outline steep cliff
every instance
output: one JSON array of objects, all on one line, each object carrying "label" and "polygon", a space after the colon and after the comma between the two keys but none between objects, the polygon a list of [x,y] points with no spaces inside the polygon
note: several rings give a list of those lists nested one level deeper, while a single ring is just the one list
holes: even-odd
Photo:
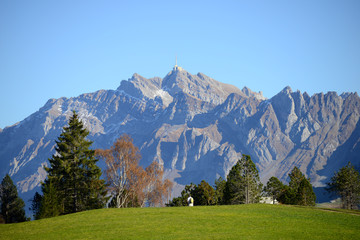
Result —
[{"label": "steep cliff", "polygon": [[77,111],[80,117],[90,131],[90,140],[94,141],[93,148],[108,148],[123,132],[131,135],[142,154],[141,164],[146,166],[155,160],[163,164],[167,172],[167,176],[179,184],[197,183],[204,179],[212,184],[218,176],[224,177],[242,154],[250,154],[260,171],[261,180],[265,183],[268,178],[275,176],[286,182],[288,172],[296,165],[311,179],[313,186],[323,186],[335,171],[350,161],[360,167],[360,123],[360,99],[357,93],[345,93],[339,96],[336,92],[321,93],[310,96],[306,93],[293,92],[289,86],[270,99],[265,99],[261,93],[256,93],[245,87],[241,90],[233,86],[221,83],[201,73],[194,75],[177,66],[162,79],[158,77],[147,79],[137,74],[122,82],[117,90],[102,90],[72,98],[50,99],[41,109],[15,125],[0,130],[0,177],[10,174],[23,195],[30,196],[46,176],[43,167],[54,152],[54,145],[73,110]]}]

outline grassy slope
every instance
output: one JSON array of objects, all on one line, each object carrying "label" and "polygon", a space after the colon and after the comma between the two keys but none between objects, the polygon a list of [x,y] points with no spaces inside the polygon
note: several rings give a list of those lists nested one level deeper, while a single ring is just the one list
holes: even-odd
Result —
[{"label": "grassy slope", "polygon": [[16,224],[7,224],[0,225],[0,239],[125,239],[289,239],[293,238],[300,239],[360,239],[360,216],[341,212],[331,212],[318,209],[273,205],[258,204],[254,205],[223,206],[205,207],[196,207],[128,209],[104,209],[78,213],[54,218]]}]

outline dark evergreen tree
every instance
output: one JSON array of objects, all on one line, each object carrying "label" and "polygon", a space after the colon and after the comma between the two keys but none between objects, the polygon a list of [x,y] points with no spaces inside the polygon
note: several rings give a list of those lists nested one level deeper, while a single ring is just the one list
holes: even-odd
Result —
[{"label": "dark evergreen tree", "polygon": [[242,158],[235,164],[228,174],[224,194],[224,199],[226,204],[242,204],[255,203],[259,202],[261,194],[262,189],[262,185],[259,178],[258,171],[255,165],[252,161],[250,156],[243,154]]},{"label": "dark evergreen tree", "polygon": [[227,179],[224,191],[224,200],[225,204],[240,204],[245,202],[244,184],[243,181],[242,172],[242,168],[239,160],[232,168],[227,176]]},{"label": "dark evergreen tree", "polygon": [[304,177],[300,183],[299,188],[297,192],[298,197],[297,200],[298,201],[297,203],[298,205],[309,206],[315,206],[316,196],[313,190],[313,188],[309,180],[305,178]]},{"label": "dark evergreen tree", "polygon": [[283,204],[296,205],[297,203],[297,194],[296,190],[295,190],[291,188],[287,185],[284,185],[283,188],[283,192],[278,199],[279,202]]},{"label": "dark evergreen tree", "polygon": [[175,207],[186,206],[186,202],[184,203],[184,199],[185,201],[187,200],[183,198],[185,197],[182,196],[178,196],[180,197],[176,197],[169,201],[169,203],[164,204],[168,207]]},{"label": "dark evergreen tree", "polygon": [[276,199],[278,202],[281,195],[283,192],[283,188],[284,188],[283,184],[279,179],[275,177],[271,177],[268,181],[266,185],[263,190],[267,196],[272,197],[273,201],[274,204]]},{"label": "dark evergreen tree", "polygon": [[92,142],[86,139],[89,133],[84,127],[82,122],[78,118],[78,116],[75,111],[69,121],[69,125],[64,127],[60,136],[56,142],[55,153],[50,160],[50,168],[44,167],[48,174],[43,187],[43,191],[44,195],[41,210],[43,217],[55,216],[59,214],[65,214],[103,207],[106,202],[106,192],[104,180],[100,180],[101,170],[95,163],[99,160],[94,157],[95,151],[90,149]]},{"label": "dark evergreen tree", "polygon": [[306,179],[305,175],[301,172],[299,168],[295,167],[294,167],[292,171],[290,172],[289,177],[290,179],[289,186],[284,186],[283,193],[279,198],[280,203],[295,205],[302,205],[313,206],[315,205],[316,197],[309,179]]},{"label": "dark evergreen tree", "polygon": [[225,180],[220,176],[219,178],[215,180],[215,187],[214,185],[215,191],[215,197],[216,203],[217,205],[221,205],[224,204],[224,192],[226,184],[226,180]]},{"label": "dark evergreen tree", "polygon": [[295,166],[291,172],[289,174],[290,181],[289,182],[289,187],[293,189],[299,189],[301,181],[305,178],[305,175],[301,172],[299,168]]},{"label": "dark evergreen tree", "polygon": [[33,216],[35,220],[40,219],[40,214],[42,198],[43,198],[42,195],[41,195],[37,192],[36,192],[32,200],[31,201],[31,206],[29,210],[31,210],[33,212]]},{"label": "dark evergreen tree", "polygon": [[24,202],[19,196],[18,198],[18,193],[17,189],[12,180],[10,176],[7,174],[4,178],[1,183],[0,190],[0,201],[1,213],[3,220],[4,218],[5,223],[14,223],[23,222],[27,220],[25,214],[24,206],[25,206]]},{"label": "dark evergreen tree", "polygon": [[202,180],[201,183],[194,187],[190,193],[194,200],[194,205],[215,205],[216,203],[215,190],[204,180]]},{"label": "dark evergreen tree", "polygon": [[328,187],[327,190],[334,193],[340,197],[342,202],[343,208],[348,209],[357,209],[360,202],[360,173],[352,166],[350,162],[346,166],[342,168],[337,172],[334,175],[329,183],[327,183]]},{"label": "dark evergreen tree", "polygon": [[52,180],[48,180],[47,183],[42,186],[43,195],[41,199],[41,202],[39,211],[38,216],[39,214],[39,218],[45,218],[58,216],[62,213],[64,212],[63,209],[63,205],[61,205],[60,196],[60,195],[55,187]]}]

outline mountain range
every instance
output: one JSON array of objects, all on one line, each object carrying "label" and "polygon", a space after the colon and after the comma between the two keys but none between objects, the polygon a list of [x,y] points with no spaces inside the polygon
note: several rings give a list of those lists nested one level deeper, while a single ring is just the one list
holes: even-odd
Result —
[{"label": "mountain range", "polygon": [[[39,191],[40,182],[45,179],[46,173],[43,167],[48,164],[48,160],[54,153],[54,144],[74,109],[78,113],[85,126],[90,132],[88,138],[93,141],[93,148],[109,148],[120,135],[125,133],[130,135],[142,153],[141,165],[146,166],[155,160],[162,164],[166,172],[166,177],[177,183],[173,195],[178,194],[182,186],[191,182],[198,183],[203,179],[211,184],[220,176],[224,178],[242,154],[249,154],[259,170],[261,180],[264,184],[273,175],[286,183],[289,172],[296,166],[310,179],[314,187],[324,187],[331,176],[349,161],[358,168],[360,167],[360,99],[357,93],[344,93],[339,96],[336,92],[320,93],[310,96],[305,92],[293,91],[288,86],[270,99],[245,87],[241,90],[234,86],[219,82],[201,73],[194,75],[176,65],[164,78],[156,77],[148,79],[135,73],[130,79],[121,81],[120,86],[115,90],[101,90],[71,98],[50,99],[42,108],[17,124],[0,130],[0,174],[1,180],[7,172],[12,177],[25,201],[32,197],[35,191]],[[99,166],[104,168],[104,163],[99,162]]]}]

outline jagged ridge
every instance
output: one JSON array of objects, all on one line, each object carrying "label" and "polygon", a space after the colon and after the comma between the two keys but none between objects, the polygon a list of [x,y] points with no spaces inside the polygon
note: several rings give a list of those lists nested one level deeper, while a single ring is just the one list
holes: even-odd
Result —
[{"label": "jagged ridge", "polygon": [[42,167],[53,152],[54,140],[58,137],[72,110],[76,110],[90,132],[90,139],[94,141],[94,148],[108,148],[121,133],[128,133],[133,137],[136,145],[140,147],[143,158],[142,164],[147,165],[154,160],[160,162],[167,170],[168,177],[173,179],[179,184],[196,183],[204,179],[211,183],[219,176],[225,177],[227,173],[242,154],[250,154],[259,168],[262,182],[274,175],[285,181],[288,173],[294,166],[298,166],[311,180],[315,186],[322,186],[335,171],[349,160],[359,167],[359,143],[360,135],[359,118],[360,100],[357,93],[345,93],[339,96],[333,92],[316,94],[310,97],[307,93],[294,92],[288,86],[271,99],[265,99],[261,93],[255,93],[245,86],[241,91],[233,86],[221,83],[201,73],[193,75],[177,66],[163,78],[156,77],[149,80],[135,73],[128,81],[122,81],[117,90],[102,90],[72,98],[51,99],[38,111],[16,125],[3,129],[0,133],[0,178],[9,172],[23,194],[31,194],[45,177],[45,173]]}]

